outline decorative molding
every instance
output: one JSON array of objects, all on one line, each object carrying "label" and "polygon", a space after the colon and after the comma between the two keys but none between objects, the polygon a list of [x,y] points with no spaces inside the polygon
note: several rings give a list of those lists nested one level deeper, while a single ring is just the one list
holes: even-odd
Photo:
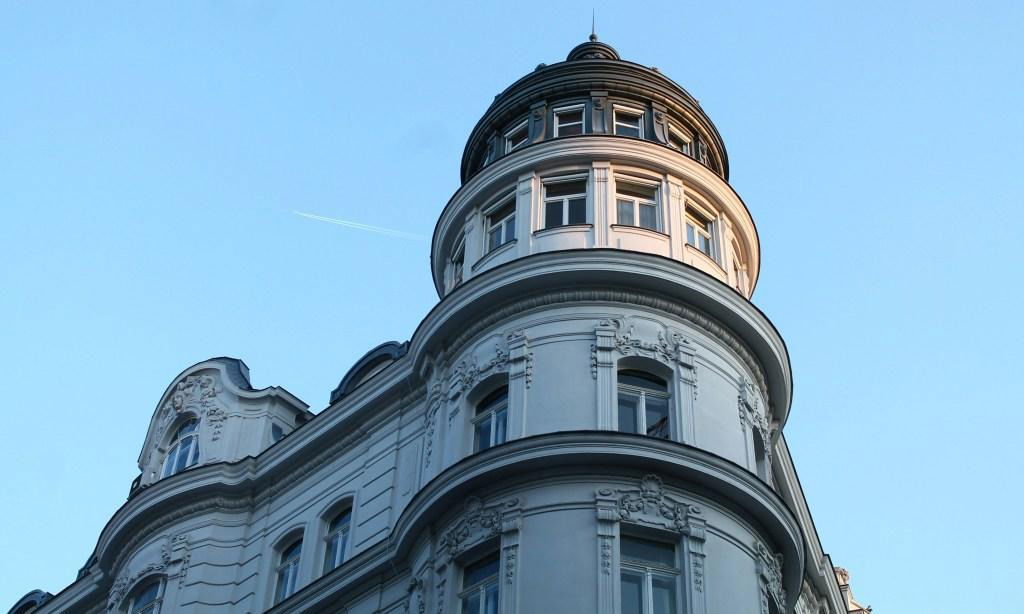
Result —
[{"label": "decorative molding", "polygon": [[766,593],[772,597],[781,610],[785,610],[786,604],[786,592],[783,586],[782,578],[783,566],[783,555],[779,553],[772,553],[762,542],[755,542],[755,550],[757,554],[757,569],[762,588],[762,594]]},{"label": "decorative molding", "polygon": [[212,433],[211,437],[212,441],[218,441],[222,435],[223,424],[227,418],[226,412],[222,409],[218,407],[211,407],[206,414],[206,420],[212,427]]},{"label": "decorative molding", "polygon": [[[154,437],[149,446],[149,452],[146,458],[146,465],[150,462],[154,452],[158,451],[167,430],[182,413],[192,413],[201,419],[210,415],[209,422],[223,422],[223,410],[217,406],[216,396],[223,389],[218,383],[217,378],[208,374],[188,375],[178,382],[168,400],[159,411]],[[214,427],[215,434],[220,437],[219,425]]]},{"label": "decorative molding", "polygon": [[464,393],[472,389],[480,380],[494,372],[508,371],[509,353],[498,344],[495,344],[495,355],[482,366],[479,365],[475,356],[471,354],[469,357],[458,362],[453,371],[453,377],[456,381],[458,389]]},{"label": "decorative molding", "polygon": [[160,559],[149,563],[136,571],[130,574],[125,570],[114,582],[108,594],[106,610],[110,611],[118,608],[128,593],[135,585],[139,581],[150,575],[159,574],[165,579],[165,593],[171,579],[179,578],[179,589],[183,584],[188,568],[189,555],[188,548],[188,534],[180,534],[169,540],[160,547]]},{"label": "decorative molding", "polygon": [[627,304],[657,310],[679,318],[703,330],[734,352],[754,376],[760,389],[767,391],[767,380],[763,369],[746,344],[729,329],[710,316],[677,301],[654,293],[646,293],[625,289],[591,288],[574,288],[544,292],[514,301],[490,312],[466,328],[464,332],[453,340],[447,351],[456,352],[485,330],[504,320],[523,312],[543,307],[567,303],[607,302]]},{"label": "decorative molding", "polygon": [[757,385],[741,375],[738,388],[738,410],[741,428],[745,430],[748,425],[759,433],[765,453],[765,459],[770,467],[773,457],[772,444],[772,433],[767,410],[761,407],[760,401],[761,395]]},{"label": "decorative molding", "polygon": [[658,526],[688,535],[691,533],[691,518],[701,514],[701,510],[698,506],[678,500],[666,494],[661,478],[653,474],[643,476],[638,489],[602,489],[598,491],[598,498],[603,501],[612,498],[618,519],[629,522]]},{"label": "decorative molding", "polygon": [[[420,577],[411,577],[406,590],[407,592],[403,610],[407,614],[414,612],[417,614],[425,614],[426,610],[425,583]],[[415,604],[415,609],[412,605]]]},{"label": "decorative molding", "polygon": [[471,497],[466,500],[461,517],[456,521],[453,527],[446,532],[439,543],[439,547],[447,556],[448,560],[455,558],[471,546],[488,538],[496,536],[503,530],[502,520],[503,514],[519,506],[521,501],[517,498],[495,504],[485,504],[480,498]]}]

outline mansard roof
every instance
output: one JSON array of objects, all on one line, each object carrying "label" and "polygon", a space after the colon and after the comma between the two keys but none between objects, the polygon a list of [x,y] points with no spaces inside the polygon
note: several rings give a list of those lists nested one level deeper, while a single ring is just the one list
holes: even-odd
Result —
[{"label": "mansard roof", "polygon": [[386,367],[406,354],[409,346],[409,342],[400,343],[396,341],[388,341],[377,346],[365,354],[350,368],[338,385],[330,394],[329,402],[333,404]]}]

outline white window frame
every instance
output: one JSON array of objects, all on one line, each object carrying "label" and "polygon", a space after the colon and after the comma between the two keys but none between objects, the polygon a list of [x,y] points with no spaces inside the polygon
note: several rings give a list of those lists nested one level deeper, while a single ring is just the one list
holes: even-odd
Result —
[{"label": "white window frame", "polygon": [[[628,136],[634,138],[644,138],[645,134],[644,126],[645,122],[645,111],[639,108],[622,105],[613,105],[613,134],[623,136]],[[619,133],[619,127],[620,123],[619,118],[620,114],[637,118],[637,125],[639,134],[635,136],[631,135],[623,135]],[[623,125],[633,129],[632,125],[623,123]]]},{"label": "white window frame", "polygon": [[[474,405],[474,416],[472,420],[473,446],[473,453],[477,453],[504,443],[508,441],[508,417],[509,407],[508,398],[509,390],[507,386],[502,386],[493,390],[483,397],[480,402]],[[505,398],[502,405],[494,404],[481,414],[476,414],[478,407],[493,394],[503,388],[505,392]],[[489,422],[489,440],[486,448],[481,448],[478,436],[478,426],[485,422]],[[504,439],[497,441],[497,415],[504,411]]]},{"label": "white window frame", "polygon": [[[325,524],[326,530],[324,537],[325,549],[323,573],[326,574],[340,566],[346,560],[351,534],[353,507],[349,504],[343,506],[330,516]],[[348,520],[341,524],[332,531],[329,526],[342,515],[348,513]],[[342,539],[340,547],[332,551],[333,542],[338,539]]]},{"label": "white window frame", "polygon": [[621,536],[624,537],[672,546],[676,566],[670,568],[653,561],[626,560],[621,553],[621,538],[620,542],[620,576],[619,581],[621,586],[623,571],[643,575],[643,584],[641,588],[641,593],[643,601],[643,609],[642,614],[655,614],[653,600],[653,579],[655,575],[667,578],[671,578],[675,585],[675,597],[676,603],[672,605],[675,612],[680,612],[681,598],[683,592],[681,584],[682,575],[679,546],[677,543],[628,535]]},{"label": "white window frame", "polygon": [[452,255],[450,259],[451,271],[451,289],[453,290],[464,282],[465,258],[465,240],[463,236],[456,245],[455,249],[452,251]]},{"label": "white window frame", "polygon": [[[179,423],[174,432],[175,439],[169,442],[167,451],[161,471],[161,479],[173,476],[197,464],[199,456],[199,436],[200,421],[198,417],[193,416]],[[179,470],[172,470],[178,462],[181,451],[181,444],[188,439],[192,439],[184,466]],[[178,438],[178,433],[182,427],[191,422],[195,422],[195,428],[182,437]]]},{"label": "white window frame", "polygon": [[[543,200],[541,215],[541,229],[558,228],[562,227],[584,225],[589,223],[589,175],[573,175],[562,177],[551,178],[542,180]],[[547,193],[548,186],[563,183],[573,183],[571,182],[584,181],[584,192],[548,198]],[[562,224],[554,226],[547,226],[547,203],[561,201],[562,205]],[[584,222],[569,223],[569,201],[578,199],[583,197],[584,203]]]},{"label": "white window frame", "polygon": [[[486,597],[487,589],[492,587],[497,590],[498,605],[500,612],[501,592],[499,579],[501,575],[501,558],[499,553],[495,552],[478,559],[473,563],[467,565],[463,565],[460,571],[460,584],[465,582],[465,574],[467,568],[485,559],[493,557],[497,557],[498,568],[493,576],[488,576],[482,580],[468,587],[462,587],[458,595],[458,602],[460,614],[485,614],[486,610]],[[463,611],[462,603],[466,598],[471,596],[474,592],[478,593],[480,609],[479,612],[469,612]]]},{"label": "white window frame", "polygon": [[[664,226],[662,212],[660,183],[631,177],[615,177],[615,218],[617,224],[661,232]],[[652,200],[645,200],[633,195],[624,194],[620,192],[620,184],[630,184],[654,189],[654,196]],[[650,228],[640,225],[640,206],[653,206],[655,213],[655,228]],[[619,200],[632,202],[633,210],[633,219],[631,223],[626,224],[619,219]]]},{"label": "white window frame", "polygon": [[[685,155],[693,157],[693,138],[675,124],[670,123],[669,126],[670,138],[669,140],[670,146],[676,149]],[[685,142],[685,147],[681,148],[676,146],[672,140],[671,136],[674,136],[678,139]]]},{"label": "white window frame", "polygon": [[[159,614],[162,606],[166,582],[162,579],[150,579],[137,584],[128,600],[127,605],[123,611],[129,614]],[[153,601],[146,605],[147,609],[137,610],[137,600],[143,589],[155,583],[157,586],[157,594]]]},{"label": "white window frame", "polygon": [[[484,237],[484,253],[490,253],[511,242],[516,240],[516,222],[517,210],[515,198],[515,193],[500,200],[483,213],[485,230]],[[497,229],[501,234],[501,240],[495,245],[491,246],[491,232]],[[494,218],[495,214],[511,205],[511,212],[499,219]],[[511,221],[511,234],[505,222]]]},{"label": "white window frame", "polygon": [[[685,201],[685,217],[684,224],[685,235],[684,239],[686,244],[718,263],[718,247],[715,235],[717,220],[717,216],[707,209],[691,201]],[[699,237],[707,238],[709,250],[707,253],[699,247]],[[703,227],[699,223],[697,216],[707,219],[711,229]],[[694,242],[690,241],[691,227],[693,230]]]},{"label": "white window frame", "polygon": [[[275,579],[273,599],[273,604],[276,605],[284,601],[296,592],[302,557],[302,551],[304,546],[302,537],[287,541],[285,547],[279,550],[277,556],[278,563],[275,569]],[[284,556],[287,551],[291,550],[298,543],[299,552],[293,559],[285,561]],[[282,579],[285,584],[285,590],[281,591]]]},{"label": "white window frame", "polygon": [[[553,137],[563,136],[559,134],[562,126],[574,126],[578,124],[580,127],[580,134],[586,134],[585,123],[586,116],[585,109],[586,105],[582,103],[578,104],[572,105],[557,108],[553,110]],[[566,122],[564,125],[560,120],[560,115],[566,113],[580,111],[580,122]]]},{"label": "white window frame", "polygon": [[[647,433],[646,415],[646,400],[648,396],[664,399],[667,408],[668,428],[668,436],[665,440],[675,440],[674,428],[675,424],[675,412],[673,411],[672,398],[669,381],[666,381],[658,375],[637,369],[622,368],[616,372],[616,393],[615,420],[616,430],[618,430],[619,414],[621,410],[619,406],[619,395],[623,391],[640,396],[635,417],[638,430],[636,434],[663,439]],[[618,382],[618,373],[623,371],[641,371],[666,382],[666,392],[655,391],[628,384]]]},{"label": "white window frame", "polygon": [[[524,146],[529,143],[529,132],[528,119],[524,119],[509,130],[504,133],[505,151],[506,154],[510,153]],[[513,144],[512,136],[521,130],[525,130],[526,132],[525,138],[518,144]]]}]

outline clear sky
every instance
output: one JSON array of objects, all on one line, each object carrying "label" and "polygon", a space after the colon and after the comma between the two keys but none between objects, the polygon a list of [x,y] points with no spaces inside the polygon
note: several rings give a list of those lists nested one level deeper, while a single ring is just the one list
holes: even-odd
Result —
[{"label": "clear sky", "polygon": [[[734,185],[752,211],[762,242],[763,270],[754,299],[787,339],[795,375],[795,401],[786,432],[825,550],[852,572],[854,592],[879,613],[1020,612],[1022,473],[1021,299],[1024,112],[1024,5],[1012,2],[600,2],[506,2],[501,4],[244,2],[112,3],[4,2],[0,7],[0,383],[4,398],[0,527],[0,611],[34,587],[59,592],[86,561],[106,520],[125,501],[149,419],[163,390],[182,369],[209,356],[244,358],[256,387],[280,384],[320,411],[349,365],[385,339],[406,340],[437,298],[429,276],[427,239],[442,207],[456,188],[463,141],[494,95],[541,62],[557,62],[590,33],[591,6],[596,6],[598,35],[630,60],[657,67],[698,97],[726,140]],[[295,210],[389,228],[414,236],[385,235],[300,217]]]}]

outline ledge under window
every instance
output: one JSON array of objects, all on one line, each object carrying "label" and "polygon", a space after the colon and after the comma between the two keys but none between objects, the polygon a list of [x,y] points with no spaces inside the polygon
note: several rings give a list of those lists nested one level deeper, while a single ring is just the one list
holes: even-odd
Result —
[{"label": "ledge under window", "polygon": [[617,231],[634,232],[643,235],[648,235],[667,240],[671,239],[670,235],[660,231],[643,227],[624,224],[612,224],[611,228]]},{"label": "ledge under window", "polygon": [[592,229],[594,225],[587,223],[589,224],[573,224],[557,226],[549,228],[545,228],[534,231],[534,236],[537,236],[551,234],[557,234],[561,232],[573,232],[588,231]]},{"label": "ledge under window", "polygon": [[475,271],[480,267],[484,265],[489,261],[494,259],[500,254],[510,250],[511,246],[513,246],[517,243],[517,239],[512,239],[490,251],[479,259],[476,263],[472,265],[471,270]]}]

